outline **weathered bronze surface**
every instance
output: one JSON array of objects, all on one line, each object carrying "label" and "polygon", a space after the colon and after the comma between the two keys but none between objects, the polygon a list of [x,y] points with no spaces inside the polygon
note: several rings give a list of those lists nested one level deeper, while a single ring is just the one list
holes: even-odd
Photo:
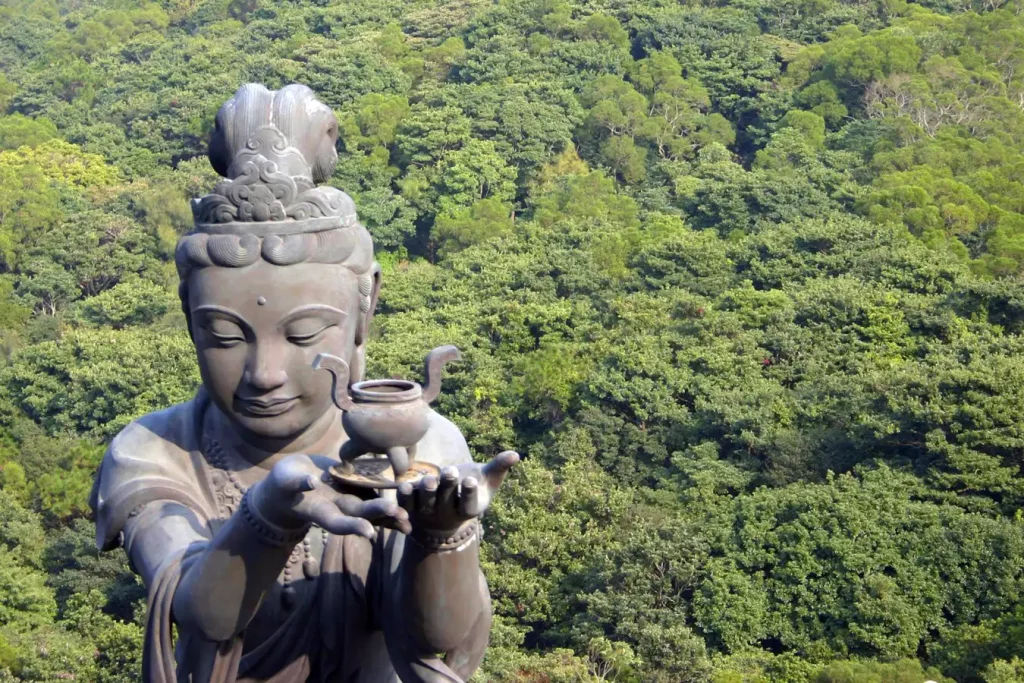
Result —
[{"label": "weathered bronze surface", "polygon": [[363,380],[366,341],[381,283],[369,232],[359,223],[352,200],[338,189],[317,185],[331,176],[336,161],[337,121],[305,86],[292,85],[275,92],[249,83],[220,109],[210,147],[210,162],[224,178],[209,195],[193,201],[196,229],[181,239],[176,252],[182,302],[204,384],[193,400],[138,419],[113,439],[97,475],[91,498],[100,548],[122,547],[150,592],[143,666],[145,681],[404,682],[464,681],[478,668],[486,647],[491,619],[489,594],[478,562],[479,518],[519,456],[508,450],[483,465],[474,463],[459,429],[428,407],[440,388],[440,365],[459,356],[454,347],[442,347],[428,356],[425,386],[403,380]]}]

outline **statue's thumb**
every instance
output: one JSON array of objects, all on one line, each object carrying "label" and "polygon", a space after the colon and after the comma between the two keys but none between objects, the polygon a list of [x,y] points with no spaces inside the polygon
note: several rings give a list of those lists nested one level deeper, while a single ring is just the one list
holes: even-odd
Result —
[{"label": "statue's thumb", "polygon": [[299,493],[313,490],[316,486],[317,477],[294,466],[288,466],[284,472],[279,473],[278,482],[280,488],[289,493]]},{"label": "statue's thumb", "polygon": [[508,472],[520,459],[519,454],[513,451],[504,451],[496,456],[488,463],[484,466],[483,471],[488,484],[489,488],[494,489],[500,486],[504,480]]}]

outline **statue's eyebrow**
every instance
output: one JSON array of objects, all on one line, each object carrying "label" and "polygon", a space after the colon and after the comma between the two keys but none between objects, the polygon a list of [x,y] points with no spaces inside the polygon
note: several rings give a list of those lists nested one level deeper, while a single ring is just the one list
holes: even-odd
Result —
[{"label": "statue's eyebrow", "polygon": [[283,326],[299,318],[313,315],[326,316],[333,322],[340,325],[347,316],[347,313],[341,310],[325,304],[312,304],[301,306],[292,310],[283,317],[279,324]]},{"label": "statue's eyebrow", "polygon": [[237,323],[246,330],[252,332],[252,325],[242,316],[238,313],[228,308],[215,305],[202,305],[191,309],[191,314],[216,314],[230,319]]}]

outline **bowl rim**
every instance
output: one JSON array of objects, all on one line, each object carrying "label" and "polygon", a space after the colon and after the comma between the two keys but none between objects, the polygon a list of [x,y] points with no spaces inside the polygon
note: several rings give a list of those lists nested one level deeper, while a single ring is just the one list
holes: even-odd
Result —
[{"label": "bowl rim", "polygon": [[[378,379],[374,380],[365,380],[352,384],[350,388],[350,394],[353,400],[359,403],[401,403],[418,400],[422,397],[422,388],[420,384],[409,380],[397,379]],[[375,388],[384,386],[395,387],[399,391],[374,391]]]}]

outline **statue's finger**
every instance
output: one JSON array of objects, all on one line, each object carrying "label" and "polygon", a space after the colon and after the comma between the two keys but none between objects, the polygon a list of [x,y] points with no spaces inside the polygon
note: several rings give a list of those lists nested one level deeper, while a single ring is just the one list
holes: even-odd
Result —
[{"label": "statue's finger", "polygon": [[416,489],[416,505],[418,514],[425,516],[432,516],[436,509],[436,500],[439,483],[437,478],[433,476],[427,476],[421,481]]},{"label": "statue's finger", "polygon": [[459,497],[459,509],[462,516],[466,518],[478,517],[481,513],[480,496],[478,481],[475,477],[467,477],[462,482],[461,489],[461,493]]},{"label": "statue's finger", "polygon": [[377,537],[377,533],[372,524],[365,519],[347,516],[335,510],[335,514],[321,526],[330,532],[337,535],[359,535],[371,541],[375,541]]},{"label": "statue's finger", "polygon": [[316,485],[316,476],[312,474],[296,460],[281,461],[274,469],[274,475],[275,483],[280,491],[287,494],[293,494],[312,490]]},{"label": "statue's finger", "polygon": [[412,511],[415,505],[415,501],[414,488],[410,482],[404,482],[397,490],[397,500],[399,505],[405,510]]},{"label": "statue's finger", "polygon": [[442,471],[436,499],[436,505],[438,510],[454,509],[459,485],[459,471],[457,467],[448,466]]},{"label": "statue's finger", "polygon": [[333,501],[335,506],[344,514],[351,516],[357,513],[361,506],[362,500],[355,496],[350,494],[342,494],[334,497]]},{"label": "statue's finger", "polygon": [[395,522],[404,522],[409,520],[409,512],[399,506],[396,502],[377,499],[379,500],[369,501],[364,505],[364,508],[359,516],[382,524],[389,525]]},{"label": "statue's finger", "polygon": [[398,530],[408,534],[411,529],[408,511],[400,507],[396,502],[384,499],[374,499],[363,503],[360,507],[352,516],[367,519],[375,525]]},{"label": "statue's finger", "polygon": [[504,451],[493,458],[493,459],[483,466],[482,471],[488,485],[492,490],[500,487],[510,469],[521,460],[519,454],[513,451]]},{"label": "statue's finger", "polygon": [[405,509],[399,507],[395,513],[389,516],[377,520],[376,525],[396,530],[406,534],[411,533],[412,529],[409,514]]},{"label": "statue's finger", "polygon": [[390,518],[379,523],[379,525],[387,528],[396,530],[404,534],[409,534],[412,530],[412,526],[407,514],[404,519],[396,518]]},{"label": "statue's finger", "polygon": [[335,498],[335,504],[340,511],[348,516],[359,517],[371,520],[384,517],[390,517],[396,514],[400,509],[396,502],[381,498],[377,498],[365,501],[354,496],[342,495]]},{"label": "statue's finger", "polygon": [[376,537],[376,533],[371,523],[365,520],[349,516],[340,511],[337,505],[332,503],[329,499],[323,499],[318,501],[309,508],[309,520],[330,532],[340,535],[356,534],[372,540]]}]

